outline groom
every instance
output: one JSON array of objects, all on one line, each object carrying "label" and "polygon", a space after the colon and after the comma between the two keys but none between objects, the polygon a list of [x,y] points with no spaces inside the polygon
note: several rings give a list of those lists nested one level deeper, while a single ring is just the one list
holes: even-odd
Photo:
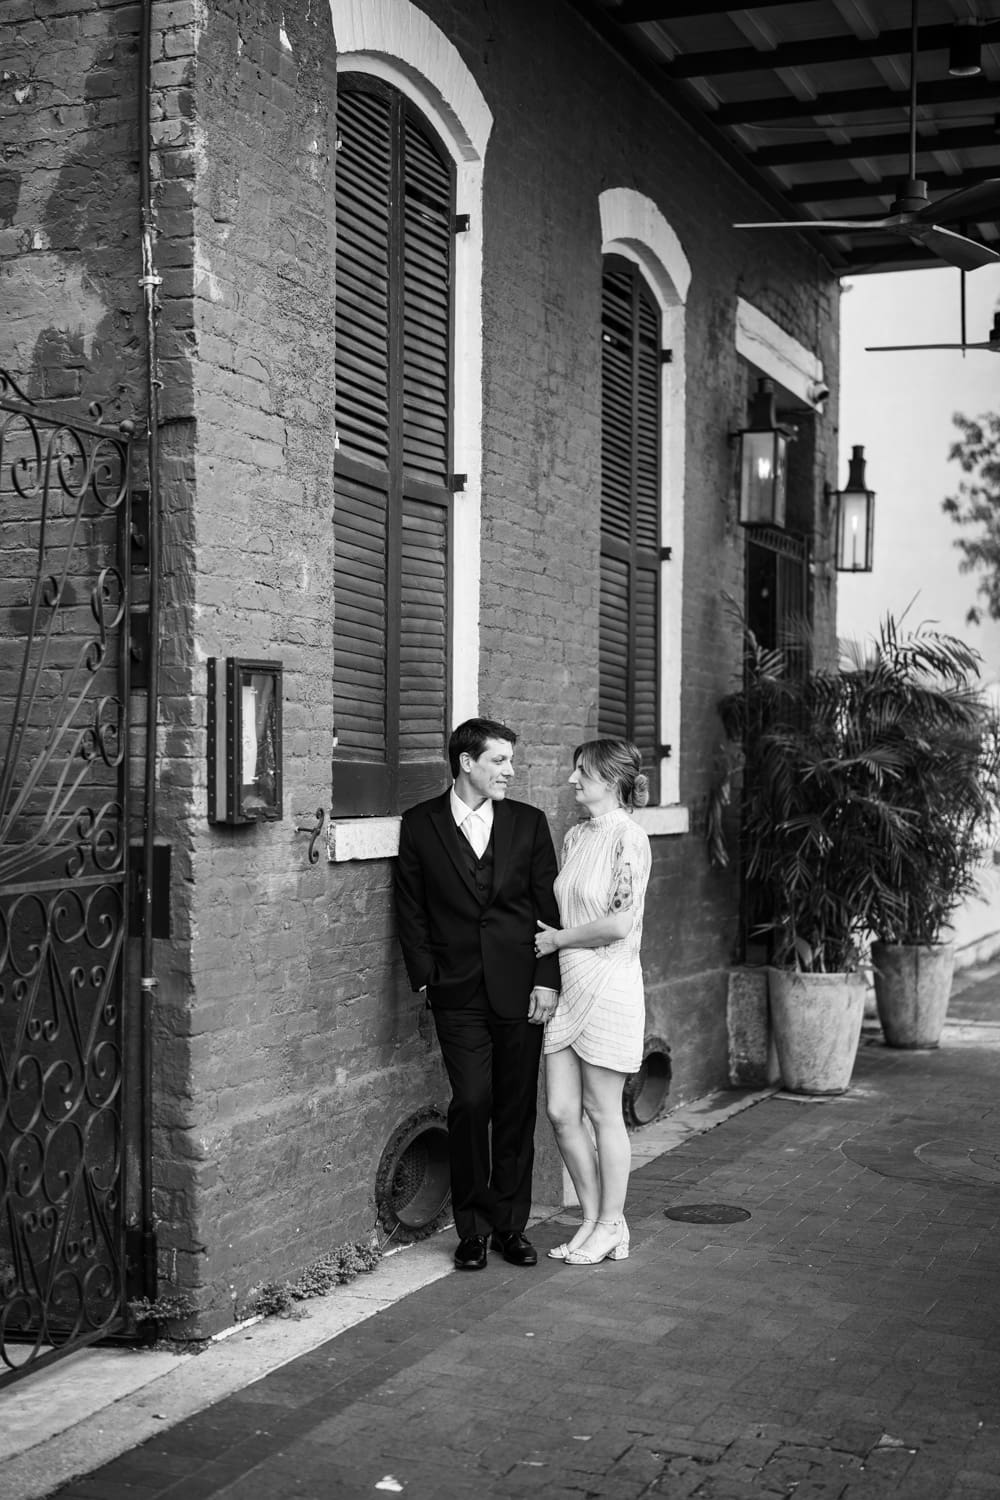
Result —
[{"label": "groom", "polygon": [[517,1266],[536,1265],[537,1252],[523,1233],[530,1209],[537,1079],[544,1023],[556,1008],[559,983],[558,955],[535,960],[534,939],[538,920],[559,926],[553,886],[557,865],[548,823],[540,809],[507,799],[517,734],[499,722],[476,718],[455,728],[447,747],[454,783],[451,789],[403,814],[396,874],[396,910],[403,957],[413,989],[424,994],[431,1009],[452,1092],[448,1115],[452,1204],[459,1241],[454,1260],[458,1269],[483,1269],[487,1263],[487,1245]]}]

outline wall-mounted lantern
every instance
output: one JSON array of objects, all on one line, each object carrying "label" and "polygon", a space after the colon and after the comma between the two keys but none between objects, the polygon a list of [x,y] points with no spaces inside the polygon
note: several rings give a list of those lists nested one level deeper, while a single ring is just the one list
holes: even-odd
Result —
[{"label": "wall-mounted lantern", "polygon": [[836,537],[835,558],[836,570],[844,572],[871,572],[873,565],[874,492],[866,487],[864,447],[856,444],[852,450],[847,485],[844,490],[835,492],[836,509],[835,532]]},{"label": "wall-mounted lantern", "polygon": [[785,528],[787,482],[787,445],[794,432],[776,422],[773,384],[768,378],[762,378],[750,403],[749,425],[738,433],[740,441],[740,498],[739,523],[745,526],[769,526]]},{"label": "wall-mounted lantern", "polygon": [[282,818],[282,663],[229,657],[208,659],[208,820],[230,824],[244,824]]}]

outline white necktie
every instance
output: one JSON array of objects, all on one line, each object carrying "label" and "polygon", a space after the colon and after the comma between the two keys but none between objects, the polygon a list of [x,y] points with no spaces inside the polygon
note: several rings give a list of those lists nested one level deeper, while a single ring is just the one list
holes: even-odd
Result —
[{"label": "white necktie", "polygon": [[482,858],[488,843],[488,833],[482,820],[476,811],[471,811],[464,820],[461,826],[464,833],[478,858]]}]

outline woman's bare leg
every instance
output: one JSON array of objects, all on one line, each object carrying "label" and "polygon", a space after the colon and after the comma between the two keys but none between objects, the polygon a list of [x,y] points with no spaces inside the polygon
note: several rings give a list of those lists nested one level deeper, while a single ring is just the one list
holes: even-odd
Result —
[{"label": "woman's bare leg", "polygon": [[589,1235],[598,1216],[600,1197],[600,1186],[597,1155],[592,1137],[584,1117],[581,1061],[570,1046],[546,1055],[546,1092],[548,1117],[553,1128],[559,1150],[575,1189],[581,1208],[583,1223],[567,1244],[574,1250]]},{"label": "woman's bare leg", "polygon": [[580,1060],[584,1112],[592,1123],[596,1139],[599,1189],[597,1223],[581,1248],[588,1254],[600,1255],[615,1247],[622,1236],[622,1223],[631,1163],[631,1146],[622,1111],[622,1094],[627,1075]]}]

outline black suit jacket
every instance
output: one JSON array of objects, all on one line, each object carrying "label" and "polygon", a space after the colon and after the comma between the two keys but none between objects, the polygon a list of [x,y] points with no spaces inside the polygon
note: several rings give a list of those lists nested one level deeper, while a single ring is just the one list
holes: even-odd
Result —
[{"label": "black suit jacket", "polygon": [[478,898],[450,808],[449,791],[414,807],[403,814],[396,872],[396,903],[399,937],[412,989],[426,988],[431,1008],[459,1007],[467,1002],[484,982],[491,1005],[500,1016],[526,1016],[532,987],[560,988],[558,954],[535,960],[534,945],[537,918],[557,928],[559,920],[553,887],[558,865],[546,818],[538,808],[506,799],[494,803],[492,888],[485,906]]}]

